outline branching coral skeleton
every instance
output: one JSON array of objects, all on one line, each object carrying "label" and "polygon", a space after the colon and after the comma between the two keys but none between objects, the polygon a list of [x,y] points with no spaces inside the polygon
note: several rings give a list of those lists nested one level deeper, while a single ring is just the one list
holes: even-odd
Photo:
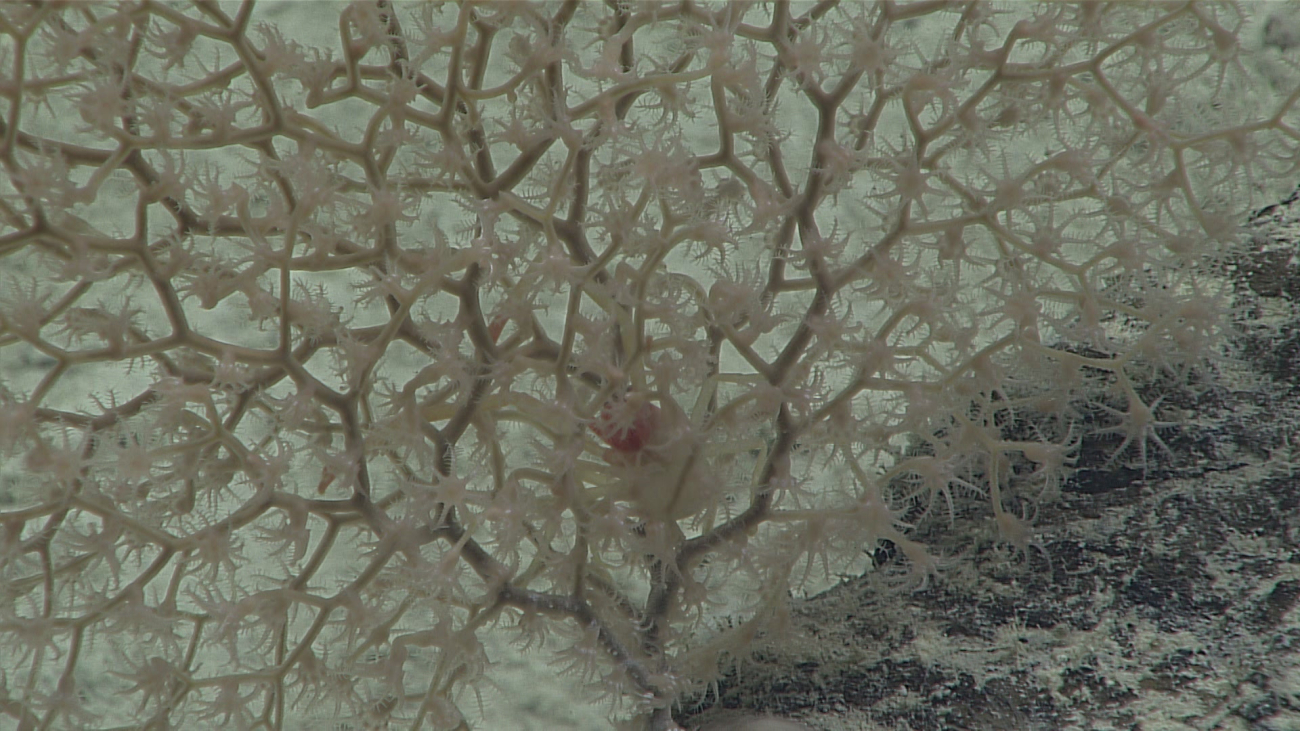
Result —
[{"label": "branching coral skeleton", "polygon": [[[936,586],[963,557],[943,544],[972,519],[991,528],[971,550],[1007,545],[1052,572],[1053,539],[1033,526],[1038,509],[1060,491],[1088,440],[1119,441],[1109,466],[1135,455],[1145,469],[1175,456],[1173,390],[1194,387],[1217,355],[1232,294],[1215,278],[1253,196],[1300,169],[1297,83],[1255,105],[1245,9],[1225,3],[642,2],[260,3],[0,3],[0,717],[20,728],[166,728],[208,723],[273,730],[328,724],[415,729],[507,728],[523,722],[482,718],[506,640],[541,654],[629,729],[666,731],[684,724],[684,705],[788,631],[790,598],[869,571],[907,571],[912,591]],[[886,544],[900,557],[878,568],[870,557]]]}]

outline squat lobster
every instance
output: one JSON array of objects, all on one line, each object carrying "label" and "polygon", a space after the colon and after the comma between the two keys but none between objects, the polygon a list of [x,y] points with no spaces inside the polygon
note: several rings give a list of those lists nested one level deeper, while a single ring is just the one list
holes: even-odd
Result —
[{"label": "squat lobster", "polygon": [[624,455],[632,455],[642,451],[654,438],[662,421],[661,410],[643,396],[635,398],[624,397],[611,399],[605,403],[598,418],[591,424],[591,428],[614,452]]},{"label": "squat lobster", "polygon": [[699,513],[714,502],[719,481],[702,452],[702,440],[685,413],[669,397],[660,397],[660,405],[651,402],[651,395],[633,391],[607,400],[598,416],[590,425],[591,430],[609,447],[603,455],[606,463],[616,470],[619,496],[635,505],[643,517],[656,520],[673,521]]}]

